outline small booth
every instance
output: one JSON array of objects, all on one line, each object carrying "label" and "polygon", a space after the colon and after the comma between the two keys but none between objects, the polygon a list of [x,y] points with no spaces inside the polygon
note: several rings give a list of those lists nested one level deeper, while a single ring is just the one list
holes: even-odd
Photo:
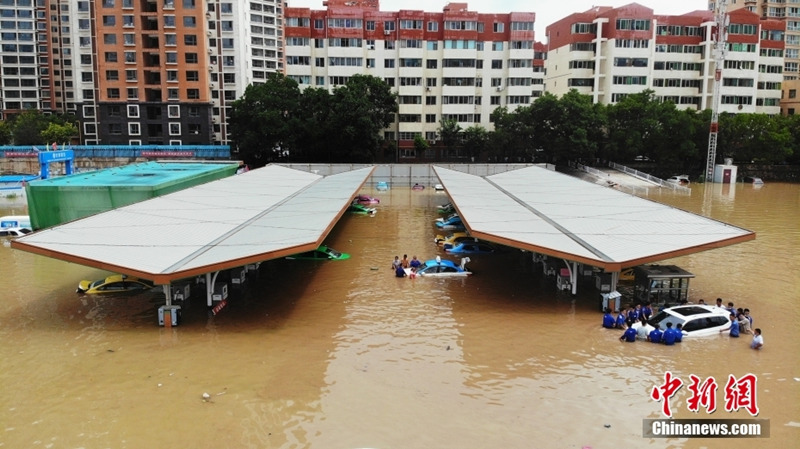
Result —
[{"label": "small booth", "polygon": [[689,300],[689,282],[695,275],[674,265],[641,265],[634,268],[635,278],[634,294],[637,300],[645,303],[649,302],[655,305],[673,306]]},{"label": "small booth", "polygon": [[713,176],[713,182],[716,183],[730,184],[735,183],[737,176],[738,167],[734,165],[732,158],[724,158],[724,164],[719,164],[715,165]]},{"label": "small booth", "polygon": [[621,303],[620,305],[622,295],[617,291],[616,290],[606,293],[601,293],[601,311],[605,311],[607,309],[612,312],[619,312]]}]

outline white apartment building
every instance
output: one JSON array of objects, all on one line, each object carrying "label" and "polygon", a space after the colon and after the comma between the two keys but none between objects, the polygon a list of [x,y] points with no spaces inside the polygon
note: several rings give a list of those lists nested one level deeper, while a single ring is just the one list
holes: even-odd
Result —
[{"label": "white apartment building", "polygon": [[[559,96],[573,88],[592,97],[596,103],[615,104],[627,95],[651,88],[658,99],[672,101],[680,108],[706,109],[711,107],[716,69],[713,54],[713,12],[701,11],[678,16],[656,16],[651,9],[634,3],[620,8],[596,7],[582,13],[575,13],[547,27],[548,40],[546,91]],[[731,12],[726,55],[722,72],[720,112],[780,113],[780,104],[783,63],[783,24],[779,21],[763,19],[745,10]]]},{"label": "white apartment building", "polygon": [[303,86],[323,87],[331,91],[344,83],[354,74],[367,74],[383,79],[398,95],[399,110],[396,123],[384,132],[386,140],[396,142],[401,152],[413,148],[413,139],[420,135],[432,143],[437,142],[441,119],[456,120],[462,129],[477,125],[492,130],[490,115],[497,106],[506,106],[511,110],[531,103],[543,93],[544,65],[542,47],[534,42],[534,13],[485,14],[469,11],[464,3],[449,3],[440,14],[418,11],[381,12],[376,0],[350,1],[331,0],[324,11],[315,11],[305,8],[285,8],[286,55],[285,73]]}]

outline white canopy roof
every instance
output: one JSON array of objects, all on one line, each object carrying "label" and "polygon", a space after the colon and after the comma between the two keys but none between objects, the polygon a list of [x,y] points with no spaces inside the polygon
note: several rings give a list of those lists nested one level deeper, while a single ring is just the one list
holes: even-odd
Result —
[{"label": "white canopy roof", "polygon": [[174,280],[311,250],[319,246],[371,174],[375,167],[362,168],[325,177],[276,165],[269,165],[265,167],[35,232],[12,242],[12,247],[68,261],[152,280],[159,284],[165,284]]},{"label": "white canopy roof", "polygon": [[624,268],[751,240],[755,238],[754,232],[566,175],[538,166],[525,168],[483,177],[438,167],[434,169],[470,233],[479,238],[548,255],[603,268],[607,271],[619,271]]}]

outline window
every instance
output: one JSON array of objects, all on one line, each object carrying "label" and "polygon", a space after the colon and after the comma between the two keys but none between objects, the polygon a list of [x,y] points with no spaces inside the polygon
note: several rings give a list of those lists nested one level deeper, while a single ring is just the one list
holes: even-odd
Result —
[{"label": "window", "polygon": [[181,133],[181,127],[180,123],[169,123],[169,135],[175,136],[176,135],[180,135]]},{"label": "window", "polygon": [[140,123],[136,122],[131,122],[133,123],[128,123],[128,134],[131,135],[136,136],[141,135],[141,130]]},{"label": "window", "polygon": [[500,33],[504,32],[504,23],[499,23],[495,22],[493,25],[493,31],[496,33]]},{"label": "window", "polygon": [[107,94],[108,98],[113,99],[119,99],[120,97],[120,92],[118,88],[108,88],[107,90]]},{"label": "window", "polygon": [[126,72],[126,81],[137,81],[138,79],[138,71],[135,69],[126,69],[125,74]]},{"label": "window", "polygon": [[110,33],[108,34],[104,34],[104,44],[111,45],[113,45],[117,43],[116,34]]},{"label": "window", "polygon": [[116,70],[107,70],[106,73],[106,80],[109,81],[115,81],[119,80],[119,72]]},{"label": "window", "polygon": [[128,105],[127,108],[127,117],[130,118],[136,118],[140,117],[139,105]]},{"label": "window", "polygon": [[102,17],[102,22],[104,26],[115,26],[116,24],[116,16],[111,15],[107,15]]}]

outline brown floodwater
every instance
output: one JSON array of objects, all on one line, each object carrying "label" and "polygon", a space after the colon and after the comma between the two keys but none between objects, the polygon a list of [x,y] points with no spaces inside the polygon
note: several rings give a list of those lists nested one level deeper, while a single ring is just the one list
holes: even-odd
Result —
[{"label": "brown floodwater", "polygon": [[[797,447],[800,436],[800,343],[794,332],[800,320],[800,185],[771,183],[759,189],[749,185],[695,185],[690,196],[655,190],[646,194],[652,199],[756,231],[755,241],[666,261],[694,273],[689,298],[711,301],[719,297],[752,310],[756,327],[763,328],[765,347],[760,351],[749,350],[750,336],[734,339],[722,335],[692,340],[670,347],[641,342],[626,345],[618,341],[620,332],[603,330],[593,281],[581,283],[577,297],[557,291],[554,283],[518,249],[495,255],[471,256],[472,278],[447,280],[395,278],[389,264],[396,254],[433,258],[435,206],[448,201],[443,193],[402,189],[370,193],[381,198],[376,217],[346,215],[326,239],[330,246],[353,255],[350,260],[323,262],[277,260],[266,262],[244,290],[232,292],[230,305],[215,317],[208,316],[204,298],[194,297],[185,308],[181,325],[170,330],[156,326],[157,309],[164,301],[159,289],[135,296],[108,298],[75,295],[78,281],[106,276],[105,272],[0,246],[0,342],[0,447],[19,448],[586,448],[654,447],[693,448]],[[649,439],[642,436],[642,419],[661,417],[661,404],[649,398],[651,389],[662,382],[666,370],[688,383],[690,374],[717,379],[717,412],[687,411],[688,388],[681,389],[670,402],[677,418],[750,418],[748,411],[725,412],[723,387],[729,375],[756,374],[759,417],[770,421],[770,439]],[[0,215],[26,213],[24,205],[0,198]]]}]

